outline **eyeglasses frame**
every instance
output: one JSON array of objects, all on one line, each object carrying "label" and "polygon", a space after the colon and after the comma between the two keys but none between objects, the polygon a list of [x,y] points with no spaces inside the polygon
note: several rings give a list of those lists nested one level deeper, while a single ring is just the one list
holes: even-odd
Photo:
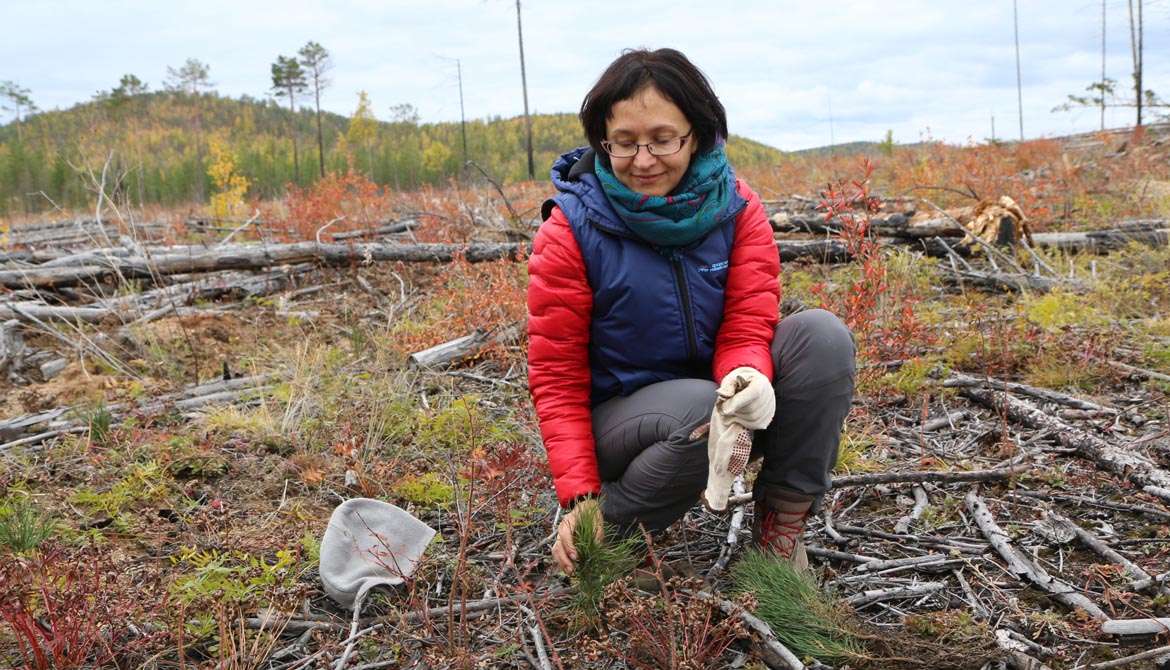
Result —
[{"label": "eyeglasses frame", "polygon": [[675,138],[680,140],[679,148],[673,152],[662,154],[655,153],[651,148],[652,145],[660,142],[640,143],[633,143],[635,147],[635,153],[627,156],[618,156],[614,155],[611,148],[614,143],[608,140],[601,140],[600,144],[607,154],[614,158],[635,158],[642,147],[646,147],[648,153],[652,156],[661,157],[674,155],[682,151],[689,140],[694,131],[694,127],[685,134]]}]

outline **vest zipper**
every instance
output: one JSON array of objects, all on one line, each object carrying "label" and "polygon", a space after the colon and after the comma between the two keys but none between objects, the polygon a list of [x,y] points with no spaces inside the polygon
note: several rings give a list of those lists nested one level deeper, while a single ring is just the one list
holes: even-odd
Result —
[{"label": "vest zipper", "polygon": [[676,282],[681,295],[684,321],[687,335],[687,347],[688,359],[693,360],[697,355],[698,347],[697,343],[689,293],[685,279],[684,269],[681,260],[678,256],[676,251],[672,250],[670,256]]}]

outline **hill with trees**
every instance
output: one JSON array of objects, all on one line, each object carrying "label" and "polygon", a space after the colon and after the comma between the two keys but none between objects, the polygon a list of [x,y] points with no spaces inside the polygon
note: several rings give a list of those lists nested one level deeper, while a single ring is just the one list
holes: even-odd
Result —
[{"label": "hill with trees", "polygon": [[[307,186],[320,177],[319,159],[325,172],[360,171],[379,184],[395,189],[410,189],[459,177],[465,165],[462,131],[459,122],[423,123],[412,104],[393,105],[387,120],[376,120],[371,103],[363,91],[352,117],[326,112],[320,114],[321,151],[318,157],[318,120],[310,106],[291,111],[281,98],[225,97],[201,88],[197,61],[172,72],[176,84],[166,91],[151,92],[133,75],[124,76],[118,87],[68,109],[37,113],[0,127],[0,215],[88,205],[93,201],[96,185],[104,181],[105,188],[132,203],[172,205],[205,201],[214,189],[209,171],[212,156],[230,156],[233,169],[248,180],[247,198],[281,197],[289,184]],[[495,179],[506,182],[527,179],[523,118],[491,118],[466,122],[466,156]],[[541,180],[557,154],[585,142],[574,114],[536,114],[532,119],[537,178]],[[735,136],[728,145],[733,163],[743,168],[777,163],[783,154],[774,148]],[[274,70],[274,80],[289,75]]]}]

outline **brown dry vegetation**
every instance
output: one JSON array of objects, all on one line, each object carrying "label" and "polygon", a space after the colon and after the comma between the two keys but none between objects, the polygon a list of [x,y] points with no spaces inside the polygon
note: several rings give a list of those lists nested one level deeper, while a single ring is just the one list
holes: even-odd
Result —
[{"label": "brown dry vegetation", "polygon": [[[420,569],[404,587],[378,595],[363,613],[378,618],[352,645],[351,667],[541,667],[544,651],[552,668],[664,667],[658,659],[675,658],[675,667],[763,666],[747,631],[687,592],[698,585],[682,580],[646,593],[624,580],[605,594],[610,627],[582,627],[548,551],[556,507],[526,386],[524,340],[498,342],[452,369],[420,370],[407,365],[408,354],[482,329],[496,331],[524,321],[524,263],[439,264],[388,263],[315,270],[275,296],[198,305],[202,311],[134,326],[117,354],[125,371],[33,328],[25,341],[68,358],[66,371],[45,383],[0,383],[0,419],[67,405],[85,429],[0,452],[0,519],[11,526],[22,508],[41,516],[47,538],[33,551],[0,545],[0,665],[38,667],[273,668],[334,667],[345,651],[350,619],[324,596],[316,572],[318,543],[332,508],[347,497],[368,496],[399,504],[439,531]],[[1120,569],[1078,543],[1046,535],[1048,510],[1070,517],[1154,575],[1170,570],[1170,504],[1068,452],[1054,433],[1024,427],[941,384],[952,370],[1053,388],[1121,411],[1065,418],[1080,429],[1145,455],[1170,470],[1170,384],[1121,372],[1110,361],[1170,375],[1170,249],[1133,246],[1104,257],[1042,252],[1046,262],[1084,285],[1042,294],[997,294],[945,283],[946,265],[906,250],[882,249],[867,266],[788,263],[782,270],[786,309],[842,303],[859,285],[870,301],[853,327],[863,337],[862,373],[835,475],[916,470],[962,471],[1023,464],[1023,473],[979,488],[1000,524],[1033,558],[1078,588],[1114,618],[1170,616],[1170,597],[1132,590]],[[813,560],[825,591],[841,597],[914,581],[944,581],[946,588],[912,599],[860,606],[849,615],[867,650],[836,667],[976,668],[1023,662],[996,644],[996,630],[1031,641],[1020,649],[1055,669],[1079,667],[1168,642],[1166,636],[1122,639],[1102,635],[1093,620],[1007,573],[962,502],[972,484],[927,483],[928,505],[901,536],[886,536],[913,503],[908,483],[841,487],[831,493],[805,539],[825,549],[885,559],[943,553],[947,564],[860,580],[855,562],[830,557]],[[1006,194],[1019,201],[1038,230],[1097,229],[1124,218],[1170,218],[1170,148],[1156,137],[1108,135],[1076,147],[1054,140],[995,146],[898,148],[874,157],[873,191],[885,197],[925,197],[942,208]],[[323,224],[348,213],[328,234],[364,229],[387,219],[415,218],[420,225],[399,241],[509,241],[529,236],[546,184],[507,185],[508,205],[490,185],[460,185],[400,194],[377,191],[350,174],[277,203],[258,203],[265,239],[312,239]],[[767,199],[819,194],[828,184],[859,177],[858,156],[799,157],[742,175]],[[656,555],[706,574],[722,549],[729,519],[698,508],[654,543]],[[113,412],[108,409],[224,377],[273,374],[273,380],[230,404]],[[238,224],[194,232],[180,224],[187,212],[137,213],[170,223],[169,242],[215,242]],[[926,433],[924,423],[959,411],[952,424]],[[510,598],[482,611],[464,607],[485,598]],[[45,647],[44,665],[22,641],[30,638]],[[256,625],[261,612],[275,613],[276,630]],[[125,597],[82,598],[94,589]],[[731,593],[724,573],[714,588]]]}]

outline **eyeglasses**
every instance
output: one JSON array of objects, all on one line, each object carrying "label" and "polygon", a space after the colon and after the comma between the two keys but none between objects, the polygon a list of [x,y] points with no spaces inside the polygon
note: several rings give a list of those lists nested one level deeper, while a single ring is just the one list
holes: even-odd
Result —
[{"label": "eyeglasses", "polygon": [[611,156],[617,158],[628,158],[636,156],[641,146],[647,147],[648,153],[654,156],[665,156],[679,153],[693,132],[693,128],[687,134],[670,139],[641,144],[630,142],[612,142],[604,139],[600,143],[603,149]]}]

